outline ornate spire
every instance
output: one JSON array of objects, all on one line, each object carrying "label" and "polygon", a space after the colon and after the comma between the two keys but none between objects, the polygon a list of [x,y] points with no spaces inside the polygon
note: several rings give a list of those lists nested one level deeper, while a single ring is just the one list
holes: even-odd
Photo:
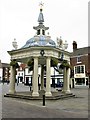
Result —
[{"label": "ornate spire", "polygon": [[43,24],[44,20],[43,14],[42,11],[42,7],[44,3],[40,2],[39,7],[40,5],[40,11],[38,19],[39,24]]},{"label": "ornate spire", "polygon": [[39,4],[41,10],[44,4],[43,2],[42,4],[42,0]]},{"label": "ornate spire", "polygon": [[43,3],[41,2],[39,3],[40,9],[40,11],[38,19],[39,25],[35,27],[32,28],[36,30],[37,30],[37,35],[45,35],[45,31],[49,29],[49,27],[45,27],[43,23],[44,21],[44,19],[42,11]]}]

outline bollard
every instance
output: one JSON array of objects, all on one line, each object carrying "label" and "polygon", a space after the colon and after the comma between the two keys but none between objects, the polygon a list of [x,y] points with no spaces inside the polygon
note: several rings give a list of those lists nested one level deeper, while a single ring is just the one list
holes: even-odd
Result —
[{"label": "bollard", "polygon": [[30,87],[30,92],[31,90],[31,85]]},{"label": "bollard", "polygon": [[43,106],[45,106],[45,95],[43,95]]}]

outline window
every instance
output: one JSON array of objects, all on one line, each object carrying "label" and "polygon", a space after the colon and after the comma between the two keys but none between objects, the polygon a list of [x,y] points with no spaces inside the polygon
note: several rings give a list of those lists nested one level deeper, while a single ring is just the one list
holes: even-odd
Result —
[{"label": "window", "polygon": [[75,67],[75,75],[77,72],[77,67]]},{"label": "window", "polygon": [[77,66],[77,73],[80,73],[80,66]]},{"label": "window", "polygon": [[77,59],[77,63],[80,62],[81,62],[81,56],[78,56]]},{"label": "window", "polygon": [[75,69],[75,74],[80,73],[84,73],[85,66],[83,65],[79,66],[75,66],[75,68],[74,71]]},{"label": "window", "polygon": [[81,73],[84,73],[84,66],[81,66],[80,69]]}]

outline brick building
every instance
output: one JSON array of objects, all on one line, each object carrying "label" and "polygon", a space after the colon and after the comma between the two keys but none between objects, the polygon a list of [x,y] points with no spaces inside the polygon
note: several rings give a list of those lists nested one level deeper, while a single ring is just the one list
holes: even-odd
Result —
[{"label": "brick building", "polygon": [[0,62],[0,81],[3,81],[1,80],[6,81],[8,82],[10,77],[10,65],[7,63],[1,63],[1,59]]},{"label": "brick building", "polygon": [[90,45],[89,47],[77,48],[77,44],[74,40],[73,42],[73,52],[71,53],[71,57],[70,61],[73,68],[73,70],[71,72],[72,84],[75,85],[84,85],[84,86],[88,85],[90,77],[90,63],[89,65],[90,57]]}]

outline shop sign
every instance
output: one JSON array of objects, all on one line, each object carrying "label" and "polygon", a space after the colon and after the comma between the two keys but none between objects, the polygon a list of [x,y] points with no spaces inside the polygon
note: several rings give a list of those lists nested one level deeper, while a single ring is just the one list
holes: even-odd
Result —
[{"label": "shop sign", "polygon": [[85,76],[85,74],[76,74],[75,73],[74,78],[84,78]]}]

